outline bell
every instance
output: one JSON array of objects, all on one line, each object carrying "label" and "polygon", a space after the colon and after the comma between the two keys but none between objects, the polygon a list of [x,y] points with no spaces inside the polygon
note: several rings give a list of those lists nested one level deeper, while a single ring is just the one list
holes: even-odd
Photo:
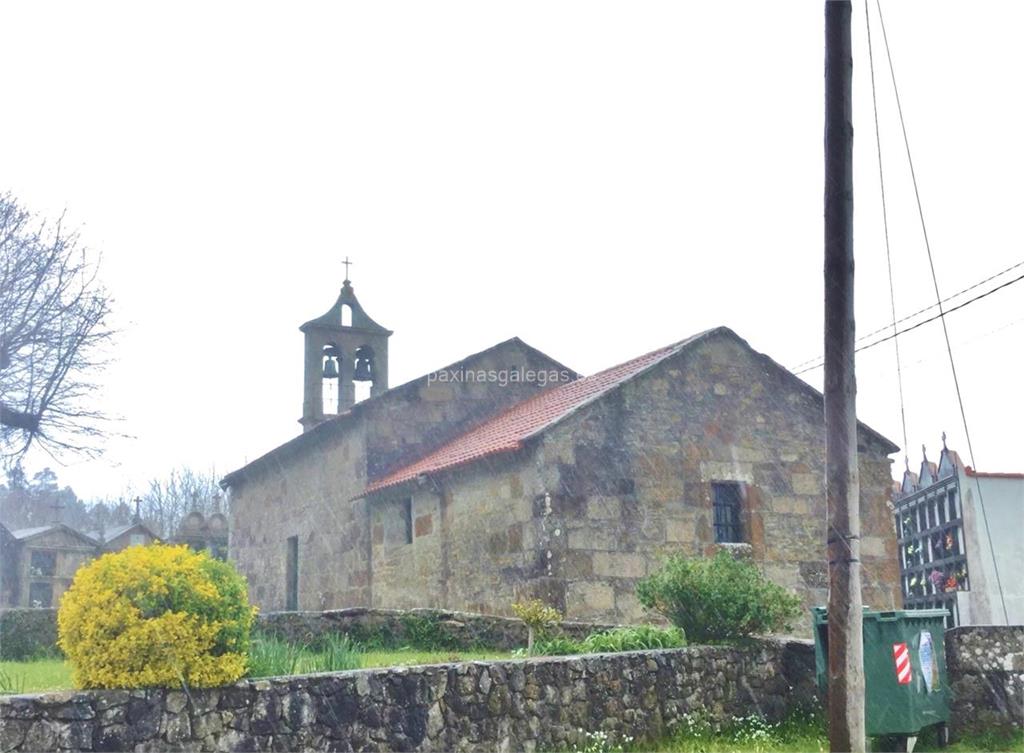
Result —
[{"label": "bell", "polygon": [[356,361],[353,377],[353,381],[372,381],[371,366],[370,359],[363,357],[359,357]]},{"label": "bell", "polygon": [[336,379],[339,375],[338,365],[336,359],[332,358],[329,358],[325,360],[323,368],[323,379]]}]

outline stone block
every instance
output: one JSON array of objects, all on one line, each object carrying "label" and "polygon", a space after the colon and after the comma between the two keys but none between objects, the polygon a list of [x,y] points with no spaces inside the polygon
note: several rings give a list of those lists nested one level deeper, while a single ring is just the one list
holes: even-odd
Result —
[{"label": "stone block", "polygon": [[806,498],[793,496],[777,496],[772,498],[771,503],[771,507],[773,512],[781,514],[789,514],[806,515],[811,513],[812,507],[812,501]]},{"label": "stone block", "polygon": [[595,575],[603,577],[639,578],[644,576],[646,572],[646,559],[642,554],[605,551],[595,551],[592,555],[593,566]]},{"label": "stone block", "polygon": [[735,481],[754,484],[754,467],[752,463],[746,462],[738,462],[705,460],[700,463],[701,480],[705,482],[718,481]]},{"label": "stone block", "polygon": [[590,616],[611,612],[615,606],[615,592],[613,587],[606,583],[589,581],[569,582],[567,589],[567,606],[572,614],[577,614],[581,616]]},{"label": "stone block", "polygon": [[666,541],[674,543],[692,543],[696,538],[696,521],[692,518],[669,518],[665,520],[666,532]]},{"label": "stone block", "polygon": [[592,520],[618,520],[621,516],[621,502],[617,497],[607,496],[593,496],[588,499],[586,507],[587,511],[587,517]]},{"label": "stone block", "polygon": [[617,530],[611,527],[602,527],[589,526],[574,530],[569,530],[568,535],[568,545],[570,549],[591,550],[603,550],[608,551],[617,550],[619,545],[619,538]]},{"label": "stone block", "polygon": [[791,477],[792,488],[795,494],[802,495],[817,496],[823,494],[824,490],[824,476],[810,473],[793,473]]},{"label": "stone block", "polygon": [[861,555],[865,557],[877,557],[881,558],[886,556],[886,540],[877,536],[863,536],[861,539]]}]

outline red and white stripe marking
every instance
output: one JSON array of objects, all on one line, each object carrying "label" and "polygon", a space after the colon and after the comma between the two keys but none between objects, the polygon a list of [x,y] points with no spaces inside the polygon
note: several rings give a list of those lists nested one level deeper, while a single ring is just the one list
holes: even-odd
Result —
[{"label": "red and white stripe marking", "polygon": [[906,643],[898,643],[893,645],[893,652],[894,656],[897,680],[898,684],[909,684],[911,681],[911,667],[909,651]]}]

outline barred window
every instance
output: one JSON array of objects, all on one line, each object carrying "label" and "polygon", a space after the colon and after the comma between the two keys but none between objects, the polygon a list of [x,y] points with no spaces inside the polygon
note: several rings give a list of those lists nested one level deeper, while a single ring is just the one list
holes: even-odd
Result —
[{"label": "barred window", "polygon": [[743,541],[740,521],[741,499],[740,484],[733,482],[714,482],[712,485],[714,524],[715,543],[739,543]]}]

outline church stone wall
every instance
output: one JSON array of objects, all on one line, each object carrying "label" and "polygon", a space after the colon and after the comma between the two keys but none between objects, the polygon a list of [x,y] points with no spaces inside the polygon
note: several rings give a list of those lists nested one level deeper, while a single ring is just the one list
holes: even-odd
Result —
[{"label": "church stone wall", "polygon": [[[742,535],[754,560],[771,580],[798,593],[807,606],[826,603],[824,464],[824,431],[821,401],[733,338],[717,337],[662,364],[578,413],[548,433],[538,451],[538,464],[547,470],[546,488],[553,490],[550,527],[567,532],[553,551],[555,573],[564,581],[567,616],[628,623],[645,617],[635,595],[635,583],[672,554],[699,555],[715,552],[711,482],[740,482],[742,493]],[[899,607],[895,536],[887,503],[891,476],[884,446],[862,431],[860,462],[863,573],[866,603],[878,608]],[[801,619],[800,632],[810,628]]]},{"label": "church stone wall", "polygon": [[[299,447],[281,448],[247,470],[245,476],[232,482],[229,556],[249,580],[251,600],[265,610],[286,609],[286,557],[288,537],[298,536],[298,608],[316,610],[356,606],[412,607],[446,606],[440,576],[442,501],[424,492],[415,494],[413,519],[415,547],[404,548],[404,522],[399,515],[400,498],[385,502],[355,499],[368,484],[368,478],[437,446],[476,423],[542,389],[538,381],[510,381],[512,371],[564,371],[564,367],[514,339],[468,359],[446,377],[418,380],[355,407],[349,416],[311,430],[301,437]],[[374,534],[384,537],[372,544]]]},{"label": "church stone wall", "polygon": [[[731,337],[718,337],[653,369],[563,421],[522,452],[479,461],[433,479],[413,493],[416,519],[430,515],[429,533],[417,533],[411,545],[374,548],[374,606],[385,607],[436,606],[507,615],[512,601],[538,595],[573,619],[619,623],[657,619],[641,607],[635,595],[635,584],[673,554],[708,555],[717,550],[713,529],[712,482],[741,483],[742,546],[771,580],[797,592],[808,606],[826,602],[824,467],[824,434],[821,399]],[[899,607],[896,543],[888,506],[889,466],[885,445],[863,431],[860,461],[863,532],[862,549],[865,602],[877,608]],[[808,634],[810,625],[802,617],[796,629]],[[382,512],[391,504],[375,499]]]},{"label": "church stone wall", "polygon": [[315,610],[369,604],[369,574],[365,503],[350,501],[365,485],[364,436],[358,423],[341,433],[320,437],[314,447],[302,453],[294,453],[257,471],[231,489],[230,557],[249,581],[250,600],[264,610],[280,610],[286,608],[287,556],[288,538],[298,537],[298,608]]},{"label": "church stone wall", "polygon": [[392,608],[434,606],[493,614],[509,614],[512,602],[544,591],[549,566],[542,546],[544,521],[535,512],[540,480],[532,466],[519,456],[502,456],[472,465],[460,475],[457,485],[419,488],[412,492],[414,534],[411,543],[402,538],[401,497],[390,497],[373,501],[374,519],[373,557],[374,606]]}]

